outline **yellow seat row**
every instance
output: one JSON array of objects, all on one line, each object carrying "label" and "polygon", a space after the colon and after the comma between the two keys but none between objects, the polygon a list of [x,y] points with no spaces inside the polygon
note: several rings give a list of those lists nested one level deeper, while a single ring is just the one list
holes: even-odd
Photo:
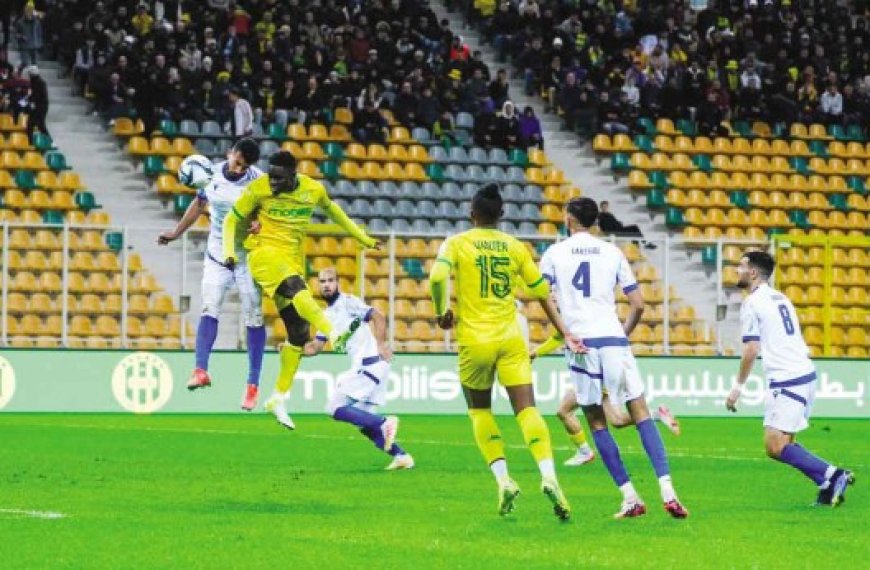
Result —
[{"label": "yellow seat row", "polygon": [[[824,247],[813,247],[805,248],[798,246],[793,246],[778,251],[777,260],[781,265],[824,265]],[[870,251],[857,247],[848,249],[840,248],[832,248],[832,262],[833,266],[850,267],[870,267]]]},{"label": "yellow seat row", "polygon": [[352,180],[370,180],[375,181],[379,180],[414,181],[423,182],[429,179],[421,165],[413,162],[402,164],[395,162],[389,162],[383,165],[379,162],[369,161],[360,164],[351,160],[345,160],[341,165],[339,171],[343,177]]},{"label": "yellow seat row", "polygon": [[186,156],[197,153],[194,147],[189,139],[182,137],[176,138],[171,141],[164,137],[156,136],[149,139],[139,136],[133,136],[128,140],[127,147],[127,152],[133,156],[142,157],[151,155],[168,156]]},{"label": "yellow seat row", "polygon": [[[823,283],[825,279],[825,270],[819,266],[812,266],[806,269],[800,266],[790,266],[778,273],[777,284],[785,286],[786,285],[812,283]],[[870,276],[863,267],[853,267],[848,269],[841,267],[833,267],[830,272],[833,285],[852,286],[870,286]]]},{"label": "yellow seat row", "polygon": [[392,144],[385,146],[378,144],[373,144],[365,145],[357,143],[351,143],[345,148],[344,152],[346,158],[359,161],[364,161],[368,160],[385,162],[389,161],[403,163],[412,162],[424,164],[432,162],[425,147],[418,144],[412,144],[407,146],[403,144]]},{"label": "yellow seat row", "polygon": [[[667,180],[670,187],[689,189],[694,188],[700,189],[745,190],[771,190],[802,192],[851,193],[845,179],[840,176],[803,175],[797,174],[788,175],[780,174],[767,175],[757,172],[750,175],[740,172],[729,173],[723,172],[714,172],[710,174],[699,172],[670,171],[667,175]],[[631,189],[647,189],[653,186],[645,172],[633,169],[629,174],[628,184]]]}]

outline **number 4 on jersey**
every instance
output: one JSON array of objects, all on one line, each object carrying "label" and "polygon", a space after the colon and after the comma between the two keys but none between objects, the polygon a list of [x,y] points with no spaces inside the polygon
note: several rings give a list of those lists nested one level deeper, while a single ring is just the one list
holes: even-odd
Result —
[{"label": "number 4 on jersey", "polygon": [[590,297],[590,262],[584,260],[579,266],[572,280],[572,284],[575,288],[583,293],[583,297],[587,298]]}]

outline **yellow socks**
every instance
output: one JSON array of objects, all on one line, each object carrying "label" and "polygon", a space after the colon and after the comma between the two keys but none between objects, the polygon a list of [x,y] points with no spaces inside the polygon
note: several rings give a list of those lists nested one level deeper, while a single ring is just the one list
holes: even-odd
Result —
[{"label": "yellow socks", "polygon": [[516,416],[522,432],[524,439],[540,469],[545,477],[555,477],[551,444],[549,430],[536,407],[531,406],[524,409]]},{"label": "yellow socks", "polygon": [[499,460],[504,460],[504,444],[503,439],[494,417],[490,409],[470,409],[469,413],[471,420],[475,440],[486,462],[490,465]]},{"label": "yellow socks", "polygon": [[587,439],[584,431],[582,428],[579,432],[575,434],[569,434],[569,438],[575,445],[575,446],[579,448],[587,444]]},{"label": "yellow socks", "polygon": [[285,343],[280,347],[280,366],[278,376],[275,387],[276,391],[282,394],[286,394],[290,390],[302,356],[302,348],[291,344]]},{"label": "yellow socks", "polygon": [[307,321],[314,327],[316,332],[320,332],[328,336],[332,333],[333,327],[331,323],[323,311],[314,299],[309,290],[306,289],[296,293],[292,300],[292,305],[300,316]]}]

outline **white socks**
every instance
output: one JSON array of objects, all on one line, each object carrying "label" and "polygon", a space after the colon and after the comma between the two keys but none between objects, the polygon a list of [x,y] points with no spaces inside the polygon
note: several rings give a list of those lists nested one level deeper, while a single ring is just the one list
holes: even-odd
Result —
[{"label": "white socks", "polygon": [[508,477],[508,470],[506,461],[503,459],[498,459],[490,464],[490,468],[497,481],[500,481]]},{"label": "white socks", "polygon": [[636,501],[641,501],[632,483],[629,481],[618,488],[623,493],[623,502]]},{"label": "white socks", "polygon": [[664,475],[658,479],[660,487],[661,493],[662,498],[664,502],[668,502],[677,499],[676,494],[672,484],[671,477],[670,475]]},{"label": "white socks", "polygon": [[538,462],[539,469],[543,478],[554,480],[556,479],[555,467],[553,459],[545,459]]}]

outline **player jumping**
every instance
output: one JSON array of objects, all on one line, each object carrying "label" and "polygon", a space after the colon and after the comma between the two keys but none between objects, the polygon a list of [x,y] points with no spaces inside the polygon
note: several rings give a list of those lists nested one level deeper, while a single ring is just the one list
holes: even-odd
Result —
[{"label": "player jumping", "polygon": [[743,350],[739,372],[736,381],[726,400],[726,408],[734,413],[744,385],[760,350],[765,376],[769,381],[763,425],[765,430],[765,448],[769,457],[797,468],[819,487],[816,505],[836,506],[844,502],[846,487],[855,481],[850,471],[837,467],[814,455],[794,441],[796,433],[807,428],[811,409],[815,396],[817,377],[793,304],[785,295],[767,284],[775,266],[773,258],[767,252],[751,251],[742,256],[737,269],[738,287],[751,290],[741,306],[741,319]]},{"label": "player jumping", "polygon": [[342,351],[352,330],[342,331],[335,328],[314,299],[306,284],[303,251],[303,245],[314,209],[319,206],[331,220],[343,228],[363,246],[368,248],[377,247],[377,240],[369,236],[351,220],[338,205],[331,201],[323,185],[310,177],[296,172],[296,160],[290,152],[280,151],[270,156],[268,173],[249,184],[224,220],[223,233],[223,264],[234,268],[240,257],[235,240],[227,238],[235,235],[239,223],[255,212],[260,231],[250,234],[244,241],[251,275],[260,288],[273,299],[287,330],[287,342],[280,347],[280,366],[274,392],[265,407],[274,414],[280,424],[289,429],[296,429],[287,412],[285,402],[301,359],[303,347],[309,339],[309,323],[328,337],[336,351]]},{"label": "player jumping", "polygon": [[[689,513],[679,501],[672,485],[667,456],[660,433],[651,417],[643,392],[644,386],[627,338],[640,320],[644,307],[644,302],[629,264],[621,250],[614,245],[590,235],[589,230],[596,222],[599,210],[595,201],[588,198],[574,198],[566,204],[565,222],[572,237],[548,247],[541,260],[541,272],[557,288],[559,309],[571,333],[582,339],[588,351],[584,356],[569,354],[569,370],[575,385],[578,404],[582,407],[600,456],[623,496],[622,506],[615,518],[637,517],[645,514],[646,508],[632,484],[615,441],[609,431],[603,407],[604,390],[616,402],[624,403],[639,433],[641,441],[657,475],[665,510],[675,518],[685,518]],[[621,285],[630,305],[630,311],[625,323],[619,323],[614,295],[614,284]]]},{"label": "player jumping", "polygon": [[[327,268],[320,271],[318,278],[321,295],[328,304],[325,314],[336,328],[343,329],[357,329],[347,342],[347,351],[351,359],[351,368],[338,377],[334,393],[327,405],[327,411],[335,420],[353,424],[379,448],[394,458],[385,469],[390,470],[414,468],[414,458],[395,443],[399,422],[396,416],[386,417],[376,414],[377,407],[385,403],[386,385],[389,378],[392,352],[386,341],[386,319],[378,310],[365,304],[358,297],[340,292],[335,268]],[[305,356],[312,356],[324,349],[328,339],[324,334],[317,334],[315,339],[305,344],[303,352]],[[370,325],[357,327],[361,322]]]},{"label": "player jumping", "polygon": [[[191,390],[211,386],[211,379],[208,372],[209,359],[218,331],[218,320],[228,289],[235,283],[240,295],[243,316],[247,330],[247,344],[249,359],[249,369],[246,392],[241,405],[242,409],[249,411],[256,406],[260,376],[266,340],[261,294],[252,279],[244,255],[240,257],[232,270],[221,263],[223,252],[223,220],[246,186],[263,174],[254,164],[259,160],[260,152],[257,142],[249,138],[239,139],[227,154],[227,160],[216,164],[214,176],[209,184],[201,188],[174,229],[160,234],[157,244],[165,245],[177,239],[188,230],[208,208],[210,218],[210,226],[205,255],[201,288],[202,312],[197,331],[195,350],[196,363],[187,386]],[[240,242],[242,236],[236,235],[235,240]]]},{"label": "player jumping", "polygon": [[444,240],[430,275],[431,292],[439,326],[446,330],[454,326],[454,313],[448,306],[447,286],[451,272],[456,274],[457,308],[455,317],[459,350],[459,374],[472,423],[474,437],[498,484],[498,513],[504,516],[512,511],[520,489],[509,476],[502,436],[491,410],[492,388],[496,376],[507,392],[525,441],[537,463],[542,477],[541,489],[552,503],[557,517],[563,520],[570,519],[570,507],[557,481],[548,428],[535,405],[530,358],[515,313],[514,288],[521,280],[540,303],[551,321],[565,336],[573,349],[581,350],[583,346],[569,334],[549,297],[549,288],[525,246],[515,238],[495,229],[503,213],[503,201],[497,186],[491,183],[477,191],[471,203],[471,219],[475,228]]}]

